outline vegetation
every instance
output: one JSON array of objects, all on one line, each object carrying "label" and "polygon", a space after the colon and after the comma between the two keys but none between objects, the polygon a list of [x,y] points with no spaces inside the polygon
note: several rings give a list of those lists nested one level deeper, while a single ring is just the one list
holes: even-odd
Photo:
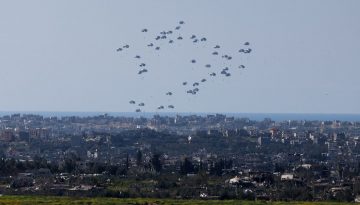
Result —
[{"label": "vegetation", "polygon": [[2,196],[0,199],[0,205],[24,205],[43,204],[66,205],[70,204],[75,205],[156,205],[210,205],[216,205],[214,204],[228,205],[288,205],[286,204],[293,205],[342,205],[351,204],[353,203],[326,202],[276,202],[254,201],[225,200],[186,200],[164,199],[142,199],[138,198],[130,199],[103,198],[81,198],[61,197],[39,196]]}]

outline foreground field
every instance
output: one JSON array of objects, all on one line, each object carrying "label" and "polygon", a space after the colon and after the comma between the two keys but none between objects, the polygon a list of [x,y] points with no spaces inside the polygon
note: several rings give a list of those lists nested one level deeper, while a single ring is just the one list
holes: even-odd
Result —
[{"label": "foreground field", "polygon": [[214,200],[185,200],[163,199],[128,199],[106,198],[79,198],[38,196],[2,196],[0,199],[0,205],[10,204],[11,205],[28,205],[39,204],[62,205],[123,205],[176,205],[213,205],[217,204],[226,205],[272,205],[270,204],[277,205],[335,205],[339,205],[352,204],[352,203],[323,202],[280,202],[246,201],[226,200],[222,201]]}]

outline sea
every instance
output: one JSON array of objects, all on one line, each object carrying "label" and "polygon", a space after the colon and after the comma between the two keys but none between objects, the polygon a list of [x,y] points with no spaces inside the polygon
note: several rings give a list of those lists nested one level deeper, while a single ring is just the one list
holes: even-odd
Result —
[{"label": "sea", "polygon": [[29,114],[40,115],[46,117],[59,117],[57,118],[73,116],[84,117],[89,117],[102,115],[107,114],[108,116],[121,117],[138,117],[151,118],[155,115],[166,116],[173,117],[177,115],[184,116],[194,115],[203,116],[219,114],[227,115],[225,116],[229,117],[242,118],[246,118],[257,121],[261,121],[267,118],[276,121],[299,120],[316,121],[314,120],[325,121],[332,121],[336,120],[341,121],[356,122],[360,122],[360,114],[333,114],[325,113],[327,114],[311,113],[225,113],[185,112],[143,112],[139,113],[133,112],[40,112],[42,111],[34,112],[28,112],[24,111],[18,112],[0,111],[0,116],[3,116],[15,114]]}]

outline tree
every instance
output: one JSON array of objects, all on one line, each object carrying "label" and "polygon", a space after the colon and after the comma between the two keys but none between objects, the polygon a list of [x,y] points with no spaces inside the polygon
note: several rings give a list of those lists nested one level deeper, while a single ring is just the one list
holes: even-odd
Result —
[{"label": "tree", "polygon": [[66,160],[65,158],[64,165],[64,171],[70,173],[74,171],[76,167],[76,161],[72,159],[67,158]]},{"label": "tree", "polygon": [[232,166],[232,162],[233,164],[232,160],[221,159],[219,160],[215,162],[214,161],[210,169],[210,174],[220,176],[223,174],[223,169],[230,169]]},{"label": "tree", "polygon": [[37,155],[36,155],[33,160],[34,162],[35,168],[37,169],[42,168],[46,168],[47,166],[47,162],[45,158],[41,157],[40,157]]},{"label": "tree", "polygon": [[152,166],[156,172],[160,172],[162,169],[162,164],[160,158],[161,155],[159,154],[153,154],[151,161]]},{"label": "tree", "polygon": [[180,168],[180,174],[185,175],[191,173],[195,172],[194,171],[194,166],[190,160],[190,159],[186,157],[187,158],[185,158],[183,163],[181,163]]},{"label": "tree", "polygon": [[125,166],[126,170],[128,170],[130,166],[130,163],[129,154],[126,154],[126,159]]},{"label": "tree", "polygon": [[136,162],[137,166],[140,166],[142,163],[142,158],[143,156],[141,150],[138,150],[137,153],[136,158]]}]

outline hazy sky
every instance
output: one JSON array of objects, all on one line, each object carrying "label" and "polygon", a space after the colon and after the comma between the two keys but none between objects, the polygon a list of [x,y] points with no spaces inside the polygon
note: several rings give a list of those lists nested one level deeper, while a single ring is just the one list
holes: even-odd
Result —
[{"label": "hazy sky", "polygon": [[[360,0],[301,0],[297,1],[281,0],[251,0],[247,1],[233,0],[160,0],[131,0],[127,1],[113,0],[76,0],[10,1],[0,0],[0,111],[101,111],[112,112],[133,111],[136,107],[129,105],[128,100],[144,101],[147,105],[145,111],[154,111],[155,107],[161,104],[174,104],[179,112],[201,112],[332,113],[360,113]],[[211,55],[202,54],[204,50],[212,51],[211,47],[219,43],[226,52],[234,52],[234,57],[239,56],[236,52],[245,41],[250,41],[253,51],[249,56],[239,58],[247,67],[243,72],[233,71],[231,78],[220,78],[207,82],[196,96],[187,96],[181,84],[182,80],[200,78],[198,71],[205,68],[192,68],[188,61],[194,56],[205,62],[215,63]],[[180,19],[186,22],[182,31],[186,39],[192,33],[208,37],[207,47],[192,48],[190,44],[182,43],[172,48],[164,46],[158,54],[154,54],[145,45],[152,41],[157,32],[174,28]],[[136,53],[144,56],[150,71],[141,77],[137,75],[139,61],[132,58]],[[131,47],[127,53],[117,53],[114,49],[128,43]],[[165,92],[171,90],[175,94],[171,97],[165,96]],[[139,31],[143,28],[149,28],[147,35]]]}]

